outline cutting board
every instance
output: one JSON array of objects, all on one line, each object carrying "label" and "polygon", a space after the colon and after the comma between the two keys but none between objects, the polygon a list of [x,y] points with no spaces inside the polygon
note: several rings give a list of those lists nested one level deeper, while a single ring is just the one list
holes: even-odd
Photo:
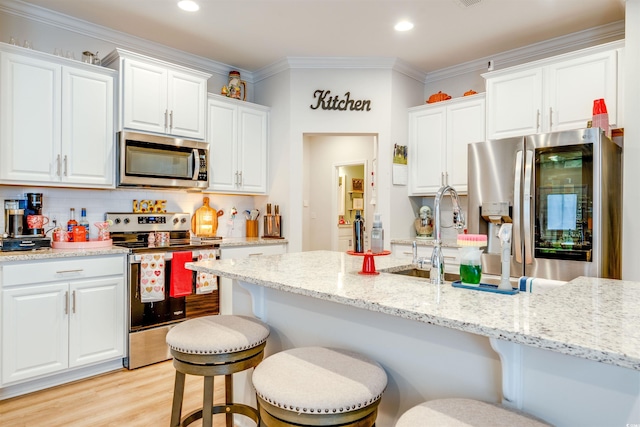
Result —
[{"label": "cutting board", "polygon": [[193,234],[199,237],[212,237],[216,236],[218,225],[218,217],[225,213],[221,210],[217,211],[209,206],[209,197],[203,197],[203,206],[197,209],[192,217],[191,224],[191,230]]}]

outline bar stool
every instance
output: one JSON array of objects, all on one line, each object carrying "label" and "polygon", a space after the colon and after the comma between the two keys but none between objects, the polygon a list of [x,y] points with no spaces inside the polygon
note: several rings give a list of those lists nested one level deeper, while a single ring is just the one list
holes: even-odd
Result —
[{"label": "bar stool", "polygon": [[370,427],[376,424],[377,409],[383,392],[387,384],[387,376],[383,368],[376,362],[360,354],[350,351],[318,347],[303,347],[283,351],[268,357],[254,370],[252,379],[256,391],[262,427],[305,426],[313,426]]},{"label": "bar stool", "polygon": [[524,412],[508,408],[504,406],[470,399],[455,398],[433,400],[415,406],[404,413],[398,420],[394,427],[511,427],[515,426],[522,427],[547,427],[551,425]]},{"label": "bar stool", "polygon": [[[226,427],[233,427],[233,414],[240,414],[250,418],[257,424],[259,420],[258,409],[242,404],[232,404],[233,392],[232,374],[254,367],[263,359],[266,342],[269,332],[268,326],[255,318],[231,315],[215,315],[192,319],[179,323],[167,333],[166,341],[174,358],[173,364],[176,370],[171,420],[171,427],[186,426],[197,420],[202,418],[202,426],[212,427],[212,414],[226,413]],[[203,408],[186,415],[182,421],[181,417],[185,380],[185,374],[204,376]],[[225,375],[225,405],[213,406],[213,398],[214,376]]]}]

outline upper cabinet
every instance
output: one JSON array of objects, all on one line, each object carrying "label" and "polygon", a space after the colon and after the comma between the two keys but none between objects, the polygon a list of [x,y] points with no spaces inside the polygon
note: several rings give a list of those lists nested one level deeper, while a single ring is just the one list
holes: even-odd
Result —
[{"label": "upper cabinet", "polygon": [[467,144],[485,140],[485,94],[479,94],[412,108],[409,111],[409,139],[408,156],[409,178],[409,196],[434,195],[442,185],[450,185],[459,193],[463,194],[467,193]]},{"label": "upper cabinet", "polygon": [[584,128],[592,117],[593,100],[601,98],[605,99],[611,124],[614,128],[621,125],[619,114],[618,77],[619,63],[622,46],[620,41],[548,59],[484,74],[487,90],[487,139],[495,139],[571,129]]},{"label": "upper cabinet", "polygon": [[121,96],[120,115],[120,128],[122,128],[183,137],[191,139],[204,139],[206,132],[207,80],[211,75],[120,49],[117,49],[105,58],[104,63],[110,67],[120,71],[120,92]]},{"label": "upper cabinet", "polygon": [[14,46],[2,45],[0,49],[0,149],[0,182],[7,184],[80,187],[114,187],[114,171],[115,159],[114,144],[115,136],[114,121],[115,71]]},{"label": "upper cabinet", "polygon": [[269,108],[259,105],[211,94],[208,101],[208,133],[207,140],[210,145],[209,191],[244,194],[265,194],[267,190],[267,160]]}]

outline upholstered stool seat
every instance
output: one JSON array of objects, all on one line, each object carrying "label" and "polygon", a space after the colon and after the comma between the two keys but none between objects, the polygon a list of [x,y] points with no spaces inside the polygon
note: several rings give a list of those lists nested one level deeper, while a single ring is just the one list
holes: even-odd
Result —
[{"label": "upholstered stool seat", "polygon": [[403,414],[397,422],[394,427],[516,427],[541,427],[550,425],[523,412],[508,408],[500,405],[470,399],[456,398],[432,400],[413,407]]},{"label": "upholstered stool seat", "polygon": [[320,347],[303,347],[280,352],[266,358],[253,372],[253,383],[256,390],[262,426],[268,427],[279,426],[346,426],[369,427],[374,425],[380,400],[387,383],[387,377],[383,368],[376,362],[360,354],[350,351]]},{"label": "upholstered stool seat", "polygon": [[[202,417],[202,426],[212,426],[212,414],[227,413],[226,421],[227,427],[233,427],[233,414],[240,414],[248,417],[258,424],[259,418],[257,409],[243,404],[232,404],[233,392],[232,374],[254,367],[263,359],[266,342],[269,332],[268,326],[257,319],[243,316],[225,315],[217,315],[191,319],[178,324],[167,333],[166,341],[174,358],[173,362],[176,372],[171,420],[171,427],[186,426]],[[181,419],[182,405],[185,380],[185,374],[204,376],[203,408],[195,411]],[[225,375],[225,405],[213,406],[213,390],[214,376]]]}]

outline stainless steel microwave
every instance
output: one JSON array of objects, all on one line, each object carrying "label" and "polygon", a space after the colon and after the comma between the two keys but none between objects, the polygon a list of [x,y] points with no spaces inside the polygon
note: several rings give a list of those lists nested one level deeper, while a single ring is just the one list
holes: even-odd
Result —
[{"label": "stainless steel microwave", "polygon": [[121,131],[118,137],[118,186],[141,187],[189,188],[203,189],[208,187],[209,144],[204,142],[126,131]]}]

